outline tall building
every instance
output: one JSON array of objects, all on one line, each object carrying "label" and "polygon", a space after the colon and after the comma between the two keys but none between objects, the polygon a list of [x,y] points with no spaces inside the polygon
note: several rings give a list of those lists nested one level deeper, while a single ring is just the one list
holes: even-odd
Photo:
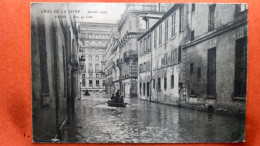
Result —
[{"label": "tall building", "polygon": [[78,46],[78,30],[76,24],[76,20],[70,17],[68,13],[63,15],[67,16],[61,19],[56,19],[51,13],[47,14],[43,14],[39,10],[47,8],[55,10],[69,10],[68,4],[61,3],[56,5],[39,3],[33,3],[31,6],[31,51],[32,73],[32,98],[33,116],[33,142],[50,142],[54,137],[61,139],[62,131],[66,122],[70,120],[70,116],[74,108],[78,88],[77,84],[78,74],[77,72],[79,63],[77,54]]},{"label": "tall building", "polygon": [[219,113],[231,114],[235,113],[244,115],[245,110],[247,75],[247,39],[248,29],[247,4],[175,4],[167,13],[144,34],[138,39],[140,44],[139,53],[139,82],[138,86],[140,99],[169,104],[187,107]]},{"label": "tall building", "polygon": [[81,22],[80,24],[79,22],[80,36],[79,34],[80,44],[79,55],[85,58],[85,63],[84,67],[85,69],[81,74],[79,78],[81,82],[81,88],[84,92],[87,88],[90,92],[104,92],[105,88],[104,83],[105,85],[104,78],[105,77],[104,70],[105,56],[106,46],[110,38],[111,34],[116,28],[116,24],[102,23],[89,23]]},{"label": "tall building", "polygon": [[119,43],[118,45],[119,49],[119,55],[116,61],[116,65],[120,68],[119,69],[120,76],[118,81],[120,86],[121,94],[127,97],[137,97],[137,92],[138,58],[138,47],[137,38],[141,36],[150,26],[148,24],[156,22],[167,10],[169,4],[126,4],[126,8],[125,12],[121,16],[121,18],[118,23]]},{"label": "tall building", "polygon": [[120,73],[119,68],[116,64],[116,61],[119,57],[119,36],[117,32],[116,32],[111,35],[111,36],[108,44],[106,49],[105,58],[106,62],[105,63],[105,87],[108,94],[111,94],[116,93],[117,90],[120,90],[120,86],[119,81]]}]

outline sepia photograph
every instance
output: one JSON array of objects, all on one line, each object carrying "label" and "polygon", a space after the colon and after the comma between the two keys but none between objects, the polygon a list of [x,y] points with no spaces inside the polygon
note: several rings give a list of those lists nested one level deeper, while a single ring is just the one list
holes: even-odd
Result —
[{"label": "sepia photograph", "polygon": [[248,37],[248,5],[244,3],[229,4],[219,3],[89,3],[30,3],[31,54],[32,100],[32,126],[33,132],[32,139],[33,143],[236,143],[245,142],[245,132],[247,87]]}]

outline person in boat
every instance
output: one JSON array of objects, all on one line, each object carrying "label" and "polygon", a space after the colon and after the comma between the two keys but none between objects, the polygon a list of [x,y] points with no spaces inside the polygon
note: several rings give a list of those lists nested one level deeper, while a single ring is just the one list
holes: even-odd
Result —
[{"label": "person in boat", "polygon": [[113,95],[112,93],[111,101],[114,101],[115,99],[114,93]]},{"label": "person in boat", "polygon": [[115,100],[116,103],[118,103],[120,99],[120,91],[119,89],[116,93]]},{"label": "person in boat", "polygon": [[90,95],[88,90],[86,88],[85,95]]}]

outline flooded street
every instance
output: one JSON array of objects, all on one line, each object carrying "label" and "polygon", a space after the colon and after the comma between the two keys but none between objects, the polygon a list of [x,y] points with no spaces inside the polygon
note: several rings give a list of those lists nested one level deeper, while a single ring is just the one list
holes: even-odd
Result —
[{"label": "flooded street", "polygon": [[125,102],[129,104],[124,108],[107,106],[107,101],[111,96],[103,93],[92,93],[91,96],[82,96],[82,100],[78,102],[70,124],[65,127],[65,132],[61,142],[97,143],[175,143],[218,142],[233,142],[239,140],[244,134],[244,121],[246,120],[222,115],[215,115],[217,114],[209,115],[208,113],[181,108],[155,103],[140,100],[136,98],[125,99]]}]

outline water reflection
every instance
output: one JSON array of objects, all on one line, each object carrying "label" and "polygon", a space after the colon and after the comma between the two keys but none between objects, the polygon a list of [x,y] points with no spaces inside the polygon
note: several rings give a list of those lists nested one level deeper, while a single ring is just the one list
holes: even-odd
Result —
[{"label": "water reflection", "polygon": [[66,128],[63,142],[102,143],[161,143],[169,143],[214,142],[232,142],[238,140],[244,133],[244,126],[245,120],[233,117],[205,113],[188,109],[180,108],[154,103],[143,101],[136,99],[124,99],[128,104],[126,108],[111,107],[107,106],[106,102],[109,98],[109,95],[99,94],[95,94],[84,98],[79,102],[78,106],[75,110],[75,115],[70,124]]}]

